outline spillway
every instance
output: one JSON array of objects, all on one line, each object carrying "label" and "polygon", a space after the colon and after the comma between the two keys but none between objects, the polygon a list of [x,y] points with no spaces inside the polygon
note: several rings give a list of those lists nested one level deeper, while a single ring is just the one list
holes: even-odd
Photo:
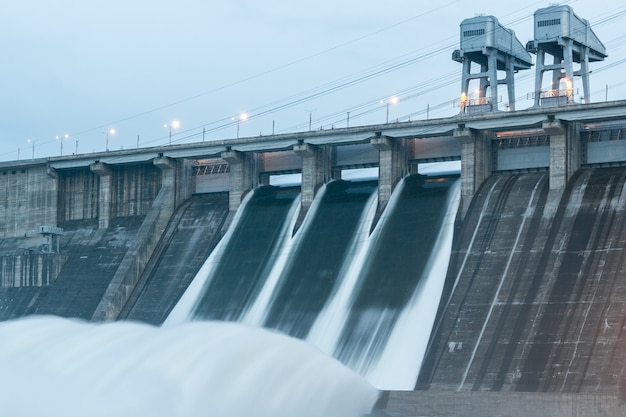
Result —
[{"label": "spillway", "polygon": [[312,219],[304,225],[303,233],[297,236],[298,242],[288,264],[284,270],[262,324],[267,327],[274,328],[296,337],[304,338],[342,279],[345,265],[355,250],[355,246],[360,245],[358,229],[368,228],[365,207],[375,194],[376,182],[360,182],[352,183],[339,181],[329,184]]},{"label": "spillway", "polygon": [[221,230],[225,224],[228,213],[228,197],[227,192],[192,196],[181,208],[179,208],[169,223],[166,233],[157,248],[156,253],[139,283],[135,287],[129,300],[120,314],[120,319],[135,320],[158,325],[165,320],[195,276],[199,268],[217,245],[221,236]]},{"label": "spillway", "polygon": [[289,212],[294,210],[294,202],[299,194],[296,188],[283,189],[269,186],[258,188],[247,204],[227,241],[223,252],[215,264],[202,293],[196,301],[193,313],[194,318],[200,320],[220,320],[237,321],[245,311],[247,307],[260,291],[287,236]]},{"label": "spillway", "polygon": [[[458,203],[458,176],[431,177],[416,175],[402,180],[383,215],[377,219],[377,181],[336,181],[325,185],[297,229],[300,204],[298,187],[260,187],[249,194],[223,238],[219,233],[228,213],[225,196],[196,196],[174,213],[149,273],[141,279],[121,314],[133,324],[97,326],[43,317],[34,328],[28,321],[8,322],[3,330],[7,335],[14,331],[27,338],[4,346],[19,349],[6,357],[19,358],[29,377],[45,382],[63,380],[70,391],[83,392],[75,387],[84,385],[85,404],[104,404],[108,396],[117,396],[134,410],[144,414],[144,398],[156,395],[163,400],[160,411],[186,416],[178,402],[188,402],[198,388],[189,388],[182,375],[158,387],[146,383],[145,390],[111,383],[121,377],[139,386],[145,380],[140,360],[159,344],[169,353],[161,352],[158,357],[165,362],[190,355],[220,358],[225,354],[210,341],[199,340],[193,347],[196,332],[221,334],[222,330],[203,326],[212,322],[247,322],[255,325],[231,324],[251,333],[226,349],[235,350],[243,345],[258,346],[260,326],[275,334],[281,333],[289,340],[301,338],[317,352],[343,370],[319,377],[327,382],[347,371],[347,384],[360,387],[355,394],[335,386],[344,398],[358,403],[358,415],[368,411],[376,397],[374,387],[381,389],[409,389],[415,381],[436,309],[436,301],[443,285],[440,271],[447,268],[455,214]],[[223,364],[218,373],[203,367],[220,381],[206,379],[194,381],[205,387],[217,386],[239,369],[245,376],[253,366],[268,370],[249,383],[264,384],[269,375],[288,382],[290,376],[277,374],[276,367],[282,366],[275,356],[260,354],[271,360],[252,366],[246,354]],[[49,393],[48,415],[79,415],[64,406],[69,397],[56,391]],[[317,397],[324,398],[324,390],[309,384],[311,375],[289,364],[298,375],[295,380]],[[177,305],[159,331],[133,322],[137,320],[159,324],[173,305]],[[41,355],[43,371],[24,365],[29,355]],[[340,403],[312,410],[310,416],[331,415]],[[72,357],[87,376],[77,370],[64,374],[59,364],[69,364]],[[6,394],[3,400],[14,397],[10,380],[1,380]],[[147,342],[153,337],[159,341],[149,346],[134,340],[133,331]],[[127,388],[138,393],[134,402],[120,394]],[[213,394],[232,404],[231,400],[216,387]],[[288,391],[278,400],[289,411]],[[40,346],[54,346],[48,356],[39,351]],[[170,338],[181,338],[175,349],[169,349]],[[112,227],[102,238],[125,231]],[[0,366],[12,373],[11,363],[0,360]],[[86,379],[102,374],[105,378],[97,383]],[[238,416],[253,413],[249,411],[220,414]],[[171,274],[184,275],[174,286]],[[190,283],[189,272],[199,268],[199,272]],[[432,268],[439,272],[437,279],[428,277]],[[124,415],[119,409],[103,408],[117,415]],[[49,329],[37,336],[37,325]],[[149,372],[172,374],[167,368]],[[203,241],[199,251],[189,249]],[[188,284],[187,292],[181,297],[181,288]],[[301,357],[297,361],[310,362],[311,358]],[[201,266],[198,259],[207,258]]]},{"label": "spillway", "polygon": [[[458,201],[458,176],[432,176],[415,175],[407,178],[398,186],[391,203],[375,225],[377,181],[337,181],[327,184],[297,231],[293,229],[298,213],[297,189],[273,187],[259,188],[246,202],[228,237],[207,261],[166,324],[188,319],[242,321],[269,328],[308,341],[362,375],[369,375],[370,381],[380,388],[410,389],[415,382],[437,307],[436,301],[441,293],[447,268]],[[404,344],[403,359],[390,360],[391,339],[397,347]],[[397,335],[408,330],[410,344]],[[390,374],[403,374],[401,383]]]}]

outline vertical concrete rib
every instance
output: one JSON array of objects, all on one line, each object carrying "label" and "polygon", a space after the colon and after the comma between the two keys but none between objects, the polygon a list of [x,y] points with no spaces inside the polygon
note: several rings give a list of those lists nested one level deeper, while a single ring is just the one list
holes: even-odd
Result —
[{"label": "vertical concrete rib", "polygon": [[492,168],[492,159],[491,144],[487,133],[468,129],[464,125],[460,125],[454,132],[454,136],[461,144],[461,181],[462,213],[464,214],[473,196],[484,180],[491,176]]},{"label": "vertical concrete rib", "polygon": [[370,143],[379,150],[379,160],[378,211],[379,213],[385,208],[391,197],[394,187],[402,177],[406,174],[407,168],[407,155],[406,148],[403,140],[395,139],[378,135],[371,139]]},{"label": "vertical concrete rib", "polygon": [[253,159],[250,154],[229,149],[221,153],[221,157],[230,165],[230,170],[229,209],[231,212],[237,210],[245,193],[252,189],[254,185],[254,179],[258,177],[256,168],[253,165]]},{"label": "vertical concrete rib", "polygon": [[580,143],[580,137],[575,123],[568,124],[551,117],[541,125],[544,130],[550,137],[550,190],[563,190],[574,173],[579,169],[581,164]]},{"label": "vertical concrete rib", "polygon": [[325,147],[315,146],[304,143],[299,143],[293,146],[294,152],[300,156],[302,160],[301,202],[302,208],[306,211],[311,205],[314,199],[317,190],[325,181],[331,177],[330,168],[330,164],[326,156],[327,154]]},{"label": "vertical concrete rib", "polygon": [[111,176],[112,177],[111,169],[103,163],[96,161],[95,163],[90,165],[90,170],[98,176],[100,185],[99,186],[98,211],[99,228],[103,229],[109,226],[111,216],[112,186]]}]

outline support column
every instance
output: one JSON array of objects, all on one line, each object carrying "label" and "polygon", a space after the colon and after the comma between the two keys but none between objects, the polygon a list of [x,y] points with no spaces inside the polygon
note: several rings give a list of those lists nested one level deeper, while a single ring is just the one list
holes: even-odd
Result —
[{"label": "support column", "polygon": [[403,140],[397,140],[384,136],[382,136],[377,133],[376,137],[371,139],[371,144],[379,150],[378,209],[380,213],[389,201],[394,188],[397,183],[407,173],[407,155]]},{"label": "support column", "polygon": [[256,176],[256,171],[252,165],[253,160],[250,155],[245,153],[228,149],[220,155],[230,166],[230,174],[229,179],[230,183],[229,198],[229,211],[236,211],[241,203],[242,199],[246,192],[250,191],[254,184],[253,180]]},{"label": "support column", "polygon": [[580,167],[580,140],[574,125],[568,125],[559,120],[555,120],[553,116],[549,116],[548,120],[542,123],[542,127],[549,136],[550,144],[550,180],[549,185],[551,190],[564,190],[569,180],[572,176]]},{"label": "support column", "polygon": [[586,105],[590,102],[590,97],[589,72],[589,48],[586,46],[581,46],[580,70],[576,73],[573,74],[581,76],[583,85],[583,93],[584,97],[583,100]]},{"label": "support column", "polygon": [[[168,187],[172,190],[176,190],[176,162],[170,158],[159,155],[159,157],[153,159],[153,165],[157,167],[161,170],[161,188],[165,188]],[[172,192],[173,199],[163,202],[167,205],[166,209],[173,211],[176,206],[175,197],[177,192]]]},{"label": "support column", "polygon": [[514,85],[515,68],[512,57],[507,55],[506,60],[506,72],[505,83],[507,86],[507,92],[509,107],[508,105],[508,110],[512,112],[515,111],[515,83]]},{"label": "support column", "polygon": [[112,195],[112,172],[110,168],[103,163],[96,161],[95,163],[90,165],[90,170],[99,177],[98,217],[99,223],[99,228],[108,228],[110,221],[112,206],[111,207]]},{"label": "support column", "polygon": [[41,180],[47,184],[45,186],[48,197],[43,200],[47,202],[46,207],[47,209],[42,222],[45,226],[47,224],[58,225],[59,217],[59,175],[57,170],[47,165],[46,168],[46,173],[50,180]]},{"label": "support column", "polygon": [[492,156],[491,143],[488,136],[485,132],[480,132],[466,128],[464,125],[460,125],[454,132],[454,136],[461,144],[461,186],[462,208],[464,214],[472,198],[484,180],[491,176],[492,168]]},{"label": "support column", "polygon": [[310,207],[315,197],[316,192],[319,187],[331,177],[330,166],[330,161],[325,156],[325,148],[303,143],[299,143],[293,147],[294,152],[302,158],[302,173],[301,196],[301,206],[305,212]]},{"label": "support column", "polygon": [[498,68],[497,61],[497,51],[494,49],[489,49],[489,83],[490,91],[491,111],[497,110],[498,106],[498,83],[497,72]]}]

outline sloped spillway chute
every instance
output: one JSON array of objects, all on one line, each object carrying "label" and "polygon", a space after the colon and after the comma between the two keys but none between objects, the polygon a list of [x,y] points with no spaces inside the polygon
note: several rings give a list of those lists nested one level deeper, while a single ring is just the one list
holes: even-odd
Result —
[{"label": "sloped spillway chute", "polygon": [[[444,278],[447,268],[458,199],[458,175],[425,176],[415,175],[404,178],[373,230],[377,206],[377,181],[332,181],[321,190],[297,232],[293,233],[294,219],[298,218],[299,192],[298,188],[260,187],[241,207],[229,233],[207,261],[196,279],[203,285],[197,285],[190,317],[195,320],[221,320],[238,321],[274,329],[286,334],[303,339],[363,375],[370,375],[390,386],[406,389],[414,384],[434,318],[444,279],[431,279],[432,269]],[[371,372],[375,367],[387,367],[392,361],[394,370],[398,363],[405,363],[411,369],[400,385],[389,379],[389,373]],[[410,347],[399,350],[388,346],[402,344],[397,339],[400,332],[403,338],[409,331]],[[388,359],[401,351],[407,360]],[[427,298],[429,305],[415,308]]]},{"label": "sloped spillway chute", "polygon": [[[383,351],[398,319],[413,297],[421,279],[428,279],[431,258],[449,206],[451,186],[458,180],[458,176],[444,177],[416,176],[407,177],[394,205],[387,208],[389,212],[377,227],[367,261],[363,267],[358,285],[353,295],[353,301],[341,335],[336,346],[335,356],[352,368],[367,370],[370,365],[375,364]],[[415,323],[415,332],[422,326],[430,329],[431,323],[426,320],[421,323]]]},{"label": "sloped spillway chute", "polygon": [[176,304],[206,259],[219,242],[220,233],[228,214],[228,196],[225,192],[192,196],[173,216],[149,266],[132,293],[130,298],[120,315],[122,319],[137,320],[156,325],[162,323]]},{"label": "sloped spillway chute", "polygon": [[221,255],[215,259],[216,263],[206,284],[195,304],[193,315],[195,319],[236,321],[260,291],[281,246],[281,239],[285,237],[290,212],[293,207],[294,201],[299,194],[299,188],[284,188],[267,186],[256,189],[241,214]]},{"label": "sloped spillway chute", "polygon": [[345,181],[336,181],[328,184],[313,217],[301,236],[291,257],[291,261],[283,273],[269,309],[266,314],[264,326],[278,329],[295,337],[305,337],[342,277],[342,268],[353,246],[360,243],[354,241],[358,229],[363,226],[361,222],[364,208],[377,188],[376,181],[349,182]]}]

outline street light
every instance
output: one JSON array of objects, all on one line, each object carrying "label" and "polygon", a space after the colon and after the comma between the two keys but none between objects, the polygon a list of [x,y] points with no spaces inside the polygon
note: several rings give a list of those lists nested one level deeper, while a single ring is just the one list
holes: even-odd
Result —
[{"label": "street light", "polygon": [[35,149],[35,140],[29,138],[28,140],[27,138],[27,142],[32,144],[32,159],[34,159]]},{"label": "street light", "polygon": [[386,104],[386,123],[389,123],[389,104],[393,104],[393,105],[397,104],[399,100],[397,97],[393,96],[389,98],[389,99],[380,101],[381,104]]},{"label": "street light", "polygon": [[109,135],[114,135],[116,134],[116,130],[114,128],[110,128],[110,129],[102,133],[105,133],[106,140],[105,143],[105,151],[109,151]]},{"label": "street light", "polygon": [[309,110],[304,110],[309,112],[309,131],[313,130],[312,129],[312,112],[318,109],[316,107],[315,109]]},{"label": "street light", "polygon": [[57,135],[56,138],[58,140],[60,140],[60,154],[62,157],[63,153],[63,139],[68,139],[69,137],[69,135],[67,134],[65,134],[62,136]]},{"label": "street light", "polygon": [[164,124],[164,128],[169,128],[169,143],[171,146],[172,128],[177,129],[180,127],[180,123],[178,120],[174,120],[169,124]]},{"label": "street light", "polygon": [[[249,119],[249,115],[247,113],[243,112],[238,116],[236,117],[237,123],[237,138],[239,138],[240,130],[240,122],[242,121],[246,121]],[[234,119],[235,119],[235,117],[231,118]]]}]

